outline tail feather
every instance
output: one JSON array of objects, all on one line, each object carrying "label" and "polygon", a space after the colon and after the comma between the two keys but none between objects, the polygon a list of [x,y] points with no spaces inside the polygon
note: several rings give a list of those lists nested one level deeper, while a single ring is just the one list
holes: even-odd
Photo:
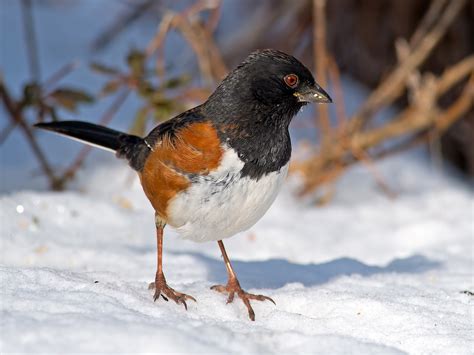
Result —
[{"label": "tail feather", "polygon": [[57,121],[59,122],[41,123],[33,125],[38,128],[47,130],[76,139],[82,142],[115,152],[120,146],[119,137],[124,133],[98,125],[81,121]]},{"label": "tail feather", "polygon": [[149,149],[142,138],[137,136],[131,135],[102,126],[87,122],[79,121],[57,121],[59,122],[40,123],[33,125],[38,128],[48,130],[80,141],[90,145],[114,152],[115,152],[117,157],[127,159],[131,167],[137,171],[141,171],[149,151]]}]

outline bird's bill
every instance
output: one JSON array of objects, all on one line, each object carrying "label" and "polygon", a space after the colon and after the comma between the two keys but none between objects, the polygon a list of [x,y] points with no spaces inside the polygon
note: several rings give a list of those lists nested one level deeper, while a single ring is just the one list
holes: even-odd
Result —
[{"label": "bird's bill", "polygon": [[328,93],[323,90],[319,85],[315,84],[315,85],[294,93],[294,96],[296,96],[299,102],[304,102],[325,103],[332,103],[332,100]]}]

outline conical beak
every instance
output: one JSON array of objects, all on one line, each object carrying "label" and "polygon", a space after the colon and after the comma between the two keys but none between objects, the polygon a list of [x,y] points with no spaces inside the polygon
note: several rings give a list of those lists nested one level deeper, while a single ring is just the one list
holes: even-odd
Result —
[{"label": "conical beak", "polygon": [[299,102],[303,102],[326,103],[332,103],[332,100],[328,93],[322,89],[319,85],[315,83],[315,84],[310,87],[302,88],[301,90],[294,93],[294,96],[296,96]]}]

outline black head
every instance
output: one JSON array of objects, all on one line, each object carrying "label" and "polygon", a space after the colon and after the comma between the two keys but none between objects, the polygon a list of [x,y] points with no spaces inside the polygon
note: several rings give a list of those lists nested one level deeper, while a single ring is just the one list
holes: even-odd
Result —
[{"label": "black head", "polygon": [[279,51],[269,49],[251,53],[241,64],[228,75],[204,104],[200,107],[205,117],[213,121],[218,132],[220,139],[236,151],[239,157],[245,164],[241,174],[257,179],[270,172],[277,171],[289,161],[291,153],[291,144],[288,128],[290,122],[303,105],[309,102],[319,102],[324,103],[331,102],[329,95],[316,83],[310,71],[294,57]]},{"label": "black head", "polygon": [[[211,96],[207,104],[212,106],[216,103],[225,106],[227,113],[232,112],[232,119],[252,117],[264,121],[275,119],[282,120],[287,124],[303,105],[309,102],[324,103],[332,102],[329,96],[315,81],[310,71],[302,63],[292,56],[276,50],[268,49],[251,53],[240,65],[227,76]],[[246,112],[243,117],[239,113]]]},{"label": "black head", "polygon": [[280,103],[283,101],[294,104],[298,103],[317,102],[326,103],[331,102],[329,95],[316,83],[310,71],[299,61],[294,57],[280,51],[269,49],[252,52],[244,61],[229,77],[236,76],[242,76],[247,78],[247,84],[255,97],[260,101],[271,104]]}]

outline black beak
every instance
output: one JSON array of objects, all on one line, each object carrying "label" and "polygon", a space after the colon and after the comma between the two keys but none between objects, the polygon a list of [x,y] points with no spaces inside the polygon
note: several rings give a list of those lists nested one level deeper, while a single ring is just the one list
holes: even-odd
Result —
[{"label": "black beak", "polygon": [[303,102],[326,103],[332,103],[332,100],[328,93],[323,90],[319,85],[315,83],[315,84],[309,87],[303,88],[301,90],[294,93],[294,96],[296,96],[299,102]]}]

